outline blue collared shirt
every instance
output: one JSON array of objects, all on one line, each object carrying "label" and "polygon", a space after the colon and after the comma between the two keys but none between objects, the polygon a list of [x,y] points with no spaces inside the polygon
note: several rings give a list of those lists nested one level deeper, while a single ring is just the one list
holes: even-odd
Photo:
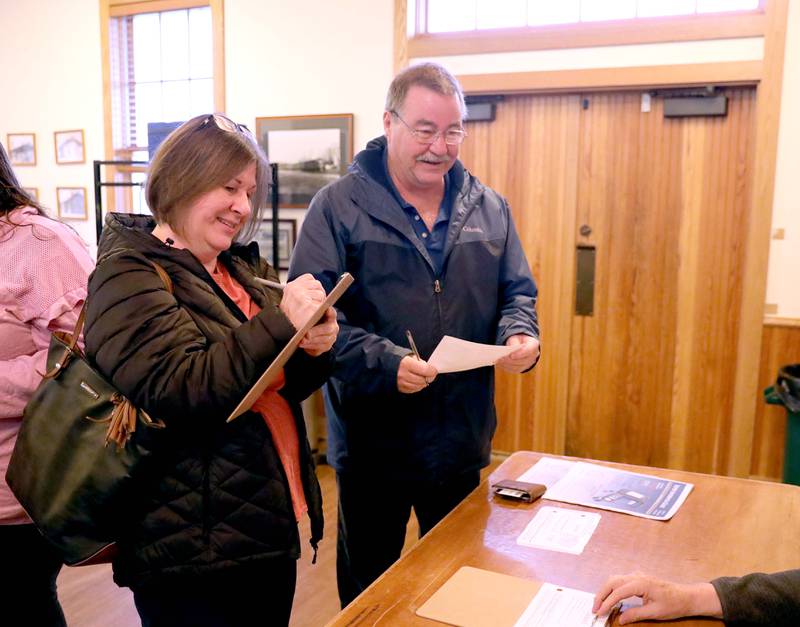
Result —
[{"label": "blue collared shirt", "polygon": [[388,170],[388,151],[385,151],[383,158],[384,169],[389,188],[399,202],[417,237],[424,245],[433,263],[436,275],[441,275],[444,258],[444,251],[449,225],[455,190],[451,180],[451,174],[450,170],[444,177],[444,192],[437,216],[432,229],[428,230],[427,226],[415,207],[404,199],[395,186]]}]

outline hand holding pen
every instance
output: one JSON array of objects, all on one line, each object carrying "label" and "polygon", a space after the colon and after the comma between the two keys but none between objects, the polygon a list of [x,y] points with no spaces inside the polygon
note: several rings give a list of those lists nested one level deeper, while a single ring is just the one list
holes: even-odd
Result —
[{"label": "hand holding pen", "polygon": [[421,358],[417,349],[410,331],[406,331],[406,336],[412,353],[402,358],[398,369],[397,380],[397,386],[399,391],[403,393],[414,393],[419,391],[431,384],[439,373],[436,369]]}]

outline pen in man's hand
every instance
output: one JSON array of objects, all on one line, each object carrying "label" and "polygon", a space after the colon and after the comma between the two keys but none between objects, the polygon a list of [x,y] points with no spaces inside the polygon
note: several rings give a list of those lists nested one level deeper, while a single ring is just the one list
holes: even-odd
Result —
[{"label": "pen in man's hand", "polygon": [[412,335],[409,329],[406,332],[406,336],[413,354],[416,359],[421,361],[421,358],[417,349]]},{"label": "pen in man's hand", "polygon": [[256,281],[266,286],[281,290],[285,289],[285,284],[273,281],[267,279],[263,279],[258,277],[254,277]]}]

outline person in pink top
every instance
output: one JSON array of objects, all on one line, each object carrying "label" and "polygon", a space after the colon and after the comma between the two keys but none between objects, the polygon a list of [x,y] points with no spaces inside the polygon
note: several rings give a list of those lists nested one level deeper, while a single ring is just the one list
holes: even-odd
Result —
[{"label": "person in pink top", "polygon": [[30,625],[66,625],[56,592],[56,579],[62,565],[60,558],[36,528],[10,490],[5,480],[6,471],[22,419],[24,407],[41,380],[51,333],[55,331],[72,331],[87,293],[87,281],[94,264],[85,244],[73,230],[60,222],[47,217],[42,207],[24,192],[14,174],[4,149],[0,145],[0,478],[0,551],[6,576],[0,591],[0,605],[6,613],[12,608],[20,608]]}]

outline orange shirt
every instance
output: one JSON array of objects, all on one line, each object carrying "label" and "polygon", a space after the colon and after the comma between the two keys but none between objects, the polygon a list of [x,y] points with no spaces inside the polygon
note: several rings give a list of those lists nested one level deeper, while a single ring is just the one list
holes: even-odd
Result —
[{"label": "orange shirt", "polygon": [[[283,369],[277,378],[254,403],[252,410],[261,414],[271,433],[278,455],[287,477],[295,516],[298,521],[308,509],[303,487],[300,466],[300,458],[299,437],[293,414],[288,403],[279,393],[285,382]],[[233,278],[222,264],[218,263],[212,278],[250,319],[260,311],[260,307],[255,303],[245,289]]]}]

